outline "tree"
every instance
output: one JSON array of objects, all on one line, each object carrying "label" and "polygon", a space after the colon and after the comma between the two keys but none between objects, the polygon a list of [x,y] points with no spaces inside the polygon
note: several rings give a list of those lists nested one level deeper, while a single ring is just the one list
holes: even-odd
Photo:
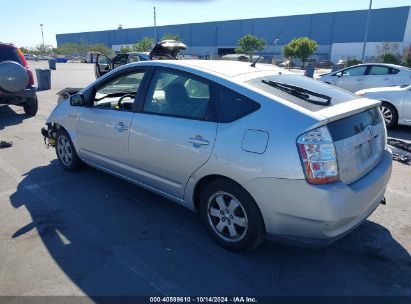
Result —
[{"label": "tree", "polygon": [[302,62],[302,67],[310,56],[316,52],[318,46],[316,42],[317,41],[312,40],[307,37],[299,37],[301,38],[296,38],[294,39],[288,44],[283,48],[283,55],[285,50],[287,54],[291,55],[293,55],[289,57],[295,58],[299,58]]},{"label": "tree", "polygon": [[145,37],[143,38],[135,44],[133,45],[132,50],[138,52],[150,52],[155,43],[153,38],[147,37]]},{"label": "tree", "polygon": [[384,56],[386,53],[390,53],[395,55],[398,56],[399,54],[399,44],[394,42],[382,42],[376,46],[377,56],[379,61],[382,61]]},{"label": "tree", "polygon": [[265,40],[255,37],[257,36],[249,35],[244,35],[238,42],[238,46],[239,46],[235,51],[236,53],[241,54],[245,54],[249,56],[250,60],[251,61],[252,61],[252,57],[255,53],[257,51],[263,51],[266,45],[266,44]]},{"label": "tree", "polygon": [[87,53],[87,51],[91,51],[98,52],[103,54],[107,56],[109,56],[113,54],[113,50],[110,48],[109,48],[104,44],[95,44],[93,45],[89,45],[87,46],[87,50],[85,53]]},{"label": "tree", "polygon": [[131,50],[129,46],[122,46],[120,49],[120,53],[127,53],[131,52]]},{"label": "tree", "polygon": [[285,45],[282,50],[282,55],[283,53],[284,58],[286,58],[290,60],[294,58],[296,56],[295,51],[290,45]]},{"label": "tree", "polygon": [[165,33],[167,34],[164,34],[161,38],[161,40],[174,40],[179,42],[183,42],[183,41],[179,34]]},{"label": "tree", "polygon": [[99,52],[107,56],[112,55],[113,52],[111,48],[109,48],[104,44],[96,44],[90,45],[83,41],[80,41],[80,43],[69,43],[63,44],[58,47],[52,49],[52,52],[57,55],[86,55],[88,51],[92,51]]},{"label": "tree", "polygon": [[383,63],[396,64],[400,64],[400,59],[395,54],[391,53],[385,53],[382,57],[382,61]]}]

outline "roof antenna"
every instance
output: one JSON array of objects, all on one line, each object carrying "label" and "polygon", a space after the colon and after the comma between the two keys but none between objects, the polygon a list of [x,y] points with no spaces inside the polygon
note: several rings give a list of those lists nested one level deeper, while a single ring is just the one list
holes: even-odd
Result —
[{"label": "roof antenna", "polygon": [[254,68],[256,67],[256,63],[259,61],[263,54],[263,51],[262,51],[259,56],[250,66]]},{"label": "roof antenna", "polygon": [[[262,56],[265,49],[261,51],[260,55],[250,66],[254,68],[256,67],[256,64]],[[281,29],[278,34],[277,34],[275,39],[276,39],[280,36],[283,31],[283,29]]]}]

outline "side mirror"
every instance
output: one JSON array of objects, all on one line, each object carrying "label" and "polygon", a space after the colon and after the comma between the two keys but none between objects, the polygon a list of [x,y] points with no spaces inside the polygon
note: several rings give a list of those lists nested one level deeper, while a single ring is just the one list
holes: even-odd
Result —
[{"label": "side mirror", "polygon": [[70,105],[73,106],[85,106],[86,104],[85,99],[83,94],[75,94],[70,97]]}]

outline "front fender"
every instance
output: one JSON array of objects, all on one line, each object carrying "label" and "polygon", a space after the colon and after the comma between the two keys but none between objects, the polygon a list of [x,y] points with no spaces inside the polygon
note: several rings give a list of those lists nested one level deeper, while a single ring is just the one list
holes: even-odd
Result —
[{"label": "front fender", "polygon": [[52,112],[48,118],[46,124],[53,127],[57,129],[61,127],[65,129],[68,133],[71,139],[76,150],[77,154],[79,154],[79,149],[78,145],[76,128],[78,120],[80,116],[80,112],[81,108],[76,106],[71,106],[68,99],[67,99],[57,105]]}]

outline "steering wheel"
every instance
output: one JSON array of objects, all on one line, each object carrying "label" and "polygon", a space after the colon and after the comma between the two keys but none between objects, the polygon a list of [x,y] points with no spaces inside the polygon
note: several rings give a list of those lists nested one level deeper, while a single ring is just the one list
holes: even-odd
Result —
[{"label": "steering wheel", "polygon": [[134,98],[135,96],[135,94],[127,94],[123,95],[118,101],[117,106],[120,110],[122,108],[122,104],[121,104],[124,99],[127,98]]}]

